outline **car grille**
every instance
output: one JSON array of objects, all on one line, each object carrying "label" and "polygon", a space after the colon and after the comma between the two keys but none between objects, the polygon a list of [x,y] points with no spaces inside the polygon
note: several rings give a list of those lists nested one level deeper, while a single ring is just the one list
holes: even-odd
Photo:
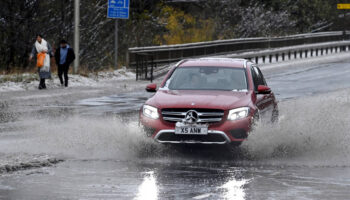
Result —
[{"label": "car grille", "polygon": [[163,120],[174,123],[178,122],[182,122],[182,121],[185,117],[187,112],[191,110],[195,110],[198,114],[198,118],[197,123],[214,123],[219,122],[221,121],[224,114],[224,110],[212,109],[184,109],[178,108],[174,109],[168,108],[166,109],[162,109],[162,112]]},{"label": "car grille", "polygon": [[199,135],[176,135],[172,132],[164,132],[164,133],[160,135],[157,139],[159,142],[168,143],[225,143],[227,142],[225,138],[221,135],[217,134]]}]

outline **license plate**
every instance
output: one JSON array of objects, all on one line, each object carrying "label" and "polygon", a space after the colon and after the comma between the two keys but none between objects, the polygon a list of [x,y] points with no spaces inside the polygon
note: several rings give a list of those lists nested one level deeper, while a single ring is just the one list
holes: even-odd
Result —
[{"label": "license plate", "polygon": [[175,134],[193,135],[207,135],[208,133],[208,127],[205,125],[176,125],[175,130]]}]

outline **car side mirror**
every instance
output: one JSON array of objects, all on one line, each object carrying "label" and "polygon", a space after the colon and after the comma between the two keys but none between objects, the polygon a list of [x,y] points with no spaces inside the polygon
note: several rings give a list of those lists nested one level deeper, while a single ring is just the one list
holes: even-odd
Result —
[{"label": "car side mirror", "polygon": [[271,93],[271,89],[267,86],[263,85],[259,85],[258,88],[258,89],[257,93],[260,94],[270,94]]},{"label": "car side mirror", "polygon": [[148,84],[146,87],[146,91],[149,92],[156,92],[157,86],[155,83],[151,83],[153,84]]}]

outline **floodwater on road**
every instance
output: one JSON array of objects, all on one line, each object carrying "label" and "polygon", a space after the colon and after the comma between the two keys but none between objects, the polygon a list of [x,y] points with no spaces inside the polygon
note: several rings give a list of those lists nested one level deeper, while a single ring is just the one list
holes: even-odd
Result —
[{"label": "floodwater on road", "polygon": [[[10,178],[5,176],[1,179],[0,188],[4,198],[15,199],[349,199],[349,169],[340,167],[319,167],[313,168],[296,166],[292,167],[282,167],[265,165],[247,166],[223,161],[187,162],[167,162],[154,160],[150,161],[139,161],[125,162],[114,160],[93,160],[79,161],[71,160],[58,165],[54,170],[47,168],[27,171],[22,175],[14,175]],[[346,176],[341,175],[346,172]]]},{"label": "floodwater on road", "polygon": [[[292,69],[279,73],[266,74],[267,81],[280,98],[280,121],[277,125],[260,124],[240,148],[232,149],[220,146],[171,146],[156,144],[144,135],[137,124],[137,109],[150,95],[144,92],[135,92],[80,100],[69,105],[58,107],[48,105],[32,115],[11,117],[11,108],[3,109],[0,127],[0,149],[2,160],[6,160],[6,156],[22,159],[22,155],[28,155],[40,165],[40,159],[45,156],[58,159],[56,164],[38,167],[29,167],[25,170],[0,172],[0,199],[349,199],[350,193],[350,133],[350,111],[349,90],[336,90],[349,87],[344,81],[350,74],[347,62],[339,62],[306,69]],[[70,110],[69,115],[64,114],[68,106]],[[342,70],[341,78],[334,78],[339,77],[338,70]],[[313,74],[326,77],[313,78]]]},{"label": "floodwater on road", "polygon": [[[79,101],[75,104],[81,106],[80,110],[86,115],[98,115],[113,114],[128,113],[139,110],[140,108],[147,99],[154,94],[141,91],[143,92],[134,92],[114,95],[95,98],[85,99]],[[95,108],[98,107],[98,109]]]}]

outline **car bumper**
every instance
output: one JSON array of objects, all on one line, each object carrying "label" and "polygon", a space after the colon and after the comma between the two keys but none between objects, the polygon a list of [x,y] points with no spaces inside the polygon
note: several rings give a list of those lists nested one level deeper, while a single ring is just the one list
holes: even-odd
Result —
[{"label": "car bumper", "polygon": [[[232,142],[230,140],[225,133],[221,131],[209,130],[208,131],[208,135],[200,136],[199,137],[194,135],[176,135],[174,130],[172,129],[168,129],[170,130],[162,130],[157,133],[154,138],[157,142],[161,143],[180,144],[224,144]],[[209,139],[209,137],[212,138],[212,139]]]},{"label": "car bumper", "polygon": [[175,124],[164,121],[161,119],[151,119],[140,114],[140,121],[143,126],[148,130],[148,135],[155,139],[158,143],[182,144],[180,143],[189,144],[225,144],[233,142],[240,142],[244,141],[247,137],[249,132],[252,120],[251,116],[246,117],[246,118],[234,121],[224,120],[220,123],[210,124],[208,128],[208,135],[179,135],[175,134]]}]

